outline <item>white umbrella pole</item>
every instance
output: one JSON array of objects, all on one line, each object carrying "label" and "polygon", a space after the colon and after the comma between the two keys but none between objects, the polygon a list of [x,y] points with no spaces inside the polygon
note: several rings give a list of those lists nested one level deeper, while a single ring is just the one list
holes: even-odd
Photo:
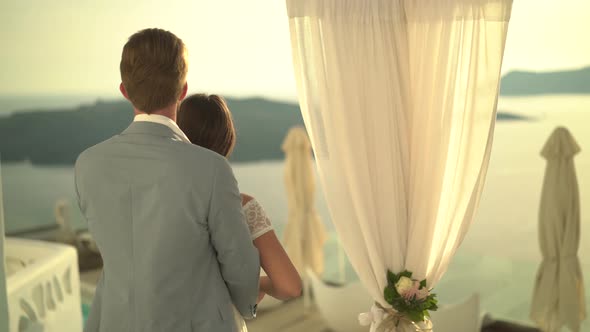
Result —
[{"label": "white umbrella pole", "polygon": [[341,284],[346,282],[345,267],[346,262],[345,261],[345,254],[343,249],[340,243],[339,238],[337,238],[338,262],[339,260],[339,275]]},{"label": "white umbrella pole", "polygon": [[[306,260],[307,256],[308,244],[304,239],[300,242],[301,248],[300,246],[301,252],[301,257],[303,257],[303,271],[301,271],[302,275],[304,298],[303,297],[304,303],[304,314],[308,314],[310,310],[311,302],[311,293],[310,280],[305,270],[309,269],[308,263]],[[300,223],[301,230],[301,234],[307,234],[307,228],[309,225],[305,222]]]},{"label": "white umbrella pole", "polygon": [[308,314],[310,310],[309,309],[311,305],[311,296],[310,292],[311,288],[310,285],[310,281],[305,272],[304,274],[303,279],[304,297],[303,295],[304,307],[304,314]]},{"label": "white umbrella pole", "polygon": [[8,309],[6,287],[6,278],[4,256],[4,235],[5,237],[4,228],[4,218],[1,175],[0,173],[0,331],[8,331],[9,325],[8,318]]}]

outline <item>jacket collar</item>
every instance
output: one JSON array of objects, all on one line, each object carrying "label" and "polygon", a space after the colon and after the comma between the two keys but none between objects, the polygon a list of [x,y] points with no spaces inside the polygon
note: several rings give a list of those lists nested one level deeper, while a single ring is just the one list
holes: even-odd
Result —
[{"label": "jacket collar", "polygon": [[162,137],[174,139],[180,141],[186,142],[186,139],[182,137],[177,133],[169,127],[163,124],[158,123],[154,122],[140,121],[133,121],[129,126],[129,127],[122,132],[121,135],[126,135],[141,134]]}]

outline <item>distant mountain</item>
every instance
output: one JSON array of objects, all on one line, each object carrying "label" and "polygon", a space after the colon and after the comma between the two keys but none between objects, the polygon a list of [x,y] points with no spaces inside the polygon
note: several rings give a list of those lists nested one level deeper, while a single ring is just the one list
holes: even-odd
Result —
[{"label": "distant mountain", "polygon": [[[34,164],[73,164],[81,151],[122,131],[131,123],[133,116],[131,105],[123,100],[106,102],[102,101],[68,110],[18,112],[4,118],[0,118],[0,153],[3,162],[11,162],[29,160]],[[228,105],[232,111],[237,130],[238,138],[236,147],[231,160],[241,162],[261,160],[272,160],[284,158],[280,148],[282,140],[290,127],[304,124],[297,105],[260,99],[227,99]]]},{"label": "distant mountain", "polygon": [[[0,118],[0,153],[2,162],[16,162],[30,160],[33,164],[48,165],[72,165],[81,151],[122,131],[131,123],[133,115],[131,105],[122,99],[118,101],[98,101],[94,104],[81,106],[74,109],[60,109],[53,111],[41,111],[17,112],[7,117]],[[232,161],[239,162],[266,160],[278,160],[284,158],[280,146],[290,127],[304,124],[297,104],[271,101],[263,99],[238,99],[228,98],[227,102],[233,114],[238,134],[237,144],[232,157]],[[528,120],[517,115],[506,113],[498,113],[498,120]]]},{"label": "distant mountain", "polygon": [[518,71],[510,72],[503,77],[501,83],[500,94],[506,96],[536,95],[543,94],[590,94],[590,67],[586,67],[578,70],[561,71],[541,73]]},{"label": "distant mountain", "polygon": [[508,112],[498,112],[497,115],[497,120],[500,121],[534,121],[534,118],[533,118],[526,116],[521,115]]}]

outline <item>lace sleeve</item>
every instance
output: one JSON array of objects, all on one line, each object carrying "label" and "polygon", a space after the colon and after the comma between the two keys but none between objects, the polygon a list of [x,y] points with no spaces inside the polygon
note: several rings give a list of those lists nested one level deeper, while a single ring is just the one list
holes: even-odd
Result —
[{"label": "lace sleeve", "polygon": [[260,204],[254,199],[252,199],[243,206],[243,210],[250,233],[253,240],[273,229],[271,222],[266,213]]}]

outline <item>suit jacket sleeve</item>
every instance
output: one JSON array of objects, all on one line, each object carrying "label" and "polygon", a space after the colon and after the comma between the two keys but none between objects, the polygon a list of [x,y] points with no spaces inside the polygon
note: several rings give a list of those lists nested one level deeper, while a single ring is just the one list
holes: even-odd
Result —
[{"label": "suit jacket sleeve", "polygon": [[95,294],[91,306],[92,310],[90,312],[86,322],[84,326],[84,332],[96,332],[100,331],[100,321],[102,309],[102,296],[104,280],[104,272],[102,272],[99,280],[97,284]]},{"label": "suit jacket sleeve", "polygon": [[234,305],[245,318],[254,318],[256,313],[256,303],[259,287],[260,266],[258,250],[253,245],[250,234],[242,213],[240,193],[233,173],[227,161],[223,159],[217,162],[212,194],[208,221],[212,243],[217,253],[217,257],[223,278],[227,286]]},{"label": "suit jacket sleeve", "polygon": [[[100,319],[102,308],[102,295],[104,279],[104,271],[102,271],[98,282],[95,290],[95,294],[92,303],[91,307],[92,309],[89,314],[88,318],[84,326],[84,332],[96,332],[100,330]],[[79,183],[79,173],[81,172],[79,164],[80,157],[79,157],[74,169],[74,185],[77,199],[79,207],[85,220],[86,218],[86,205],[83,199],[80,194]]]}]

